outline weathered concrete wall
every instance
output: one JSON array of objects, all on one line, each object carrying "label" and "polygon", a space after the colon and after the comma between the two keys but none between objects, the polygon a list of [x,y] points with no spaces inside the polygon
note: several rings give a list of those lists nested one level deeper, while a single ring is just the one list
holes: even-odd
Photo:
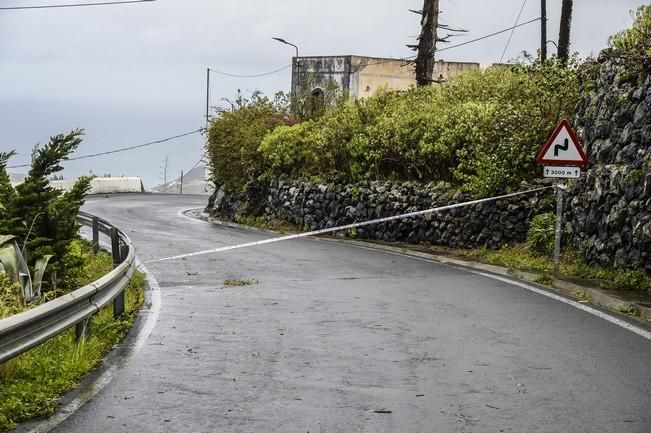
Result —
[{"label": "weathered concrete wall", "polygon": [[[142,181],[139,177],[122,177],[118,178],[94,178],[91,182],[91,189],[89,194],[127,193],[137,193],[144,192]],[[57,180],[49,182],[53,188],[67,191],[71,189],[75,182],[74,180]]]},{"label": "weathered concrete wall", "polygon": [[[298,81],[299,93],[304,96],[310,95],[316,87],[325,88],[331,83],[335,83],[343,91],[348,91],[351,98],[356,99],[371,96],[381,89],[404,90],[416,85],[414,66],[400,59],[394,59],[359,56],[319,56],[317,57],[301,57],[293,61],[292,89],[296,89]],[[454,62],[439,61],[435,63],[433,75],[436,79],[447,80],[467,72],[480,69],[480,63]]]},{"label": "weathered concrete wall", "polygon": [[615,66],[601,57],[600,72],[593,90],[586,94],[578,109],[574,122],[591,163],[585,176],[571,184],[569,192],[571,199],[566,213],[567,221],[565,228],[570,243],[586,252],[588,261],[592,263],[619,268],[644,266],[651,273],[651,77],[636,74],[632,76],[629,70]]},{"label": "weathered concrete wall", "polygon": [[355,56],[351,56],[351,82],[350,92],[351,96],[357,99],[371,96],[381,89],[404,90],[416,85],[415,76],[413,65],[407,63],[399,60]]},{"label": "weathered concrete wall", "polygon": [[[459,193],[452,195],[431,184],[420,184],[412,182],[369,182],[352,185],[320,185],[302,182],[276,182],[251,188],[246,193],[234,196],[225,195],[220,189],[211,199],[208,210],[214,217],[234,219],[244,215],[280,218],[306,230],[313,230],[390,216],[470,200],[467,196]],[[457,248],[487,247],[493,249],[525,240],[530,218],[539,213],[551,210],[553,201],[550,189],[529,195],[451,210],[424,217],[406,219],[358,228],[356,235],[360,238],[387,241],[404,241],[412,243],[428,243]],[[534,187],[522,184],[523,189]]]}]

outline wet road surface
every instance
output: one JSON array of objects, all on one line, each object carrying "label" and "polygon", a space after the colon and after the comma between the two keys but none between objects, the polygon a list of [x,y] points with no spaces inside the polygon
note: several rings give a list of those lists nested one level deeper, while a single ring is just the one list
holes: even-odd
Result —
[{"label": "wet road surface", "polygon": [[[303,239],[149,265],[160,286],[163,301],[157,326],[145,345],[95,398],[57,427],[56,432],[461,432],[651,432],[651,342],[629,331],[567,305],[511,285],[457,269],[411,258],[321,241]],[[134,241],[141,261],[266,238],[269,234],[222,227],[184,217],[180,211],[205,206],[206,197],[127,195],[90,199],[84,209],[105,218],[122,228]],[[225,286],[225,280],[255,282],[244,286]]]}]

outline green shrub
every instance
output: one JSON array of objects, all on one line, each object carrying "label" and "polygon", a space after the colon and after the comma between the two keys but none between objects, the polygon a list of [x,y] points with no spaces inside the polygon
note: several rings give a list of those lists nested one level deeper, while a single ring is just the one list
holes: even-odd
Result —
[{"label": "green shrub", "polygon": [[551,133],[559,118],[569,116],[573,111],[578,100],[578,80],[575,65],[566,69],[552,60],[543,65],[505,67],[467,73],[440,87],[431,87],[381,93],[354,103],[340,103],[316,120],[278,129],[268,134],[259,149],[264,161],[264,172],[268,178],[287,177],[309,178],[315,174],[325,179],[339,178],[352,182],[372,179],[386,179],[448,182],[461,186],[481,197],[517,187],[520,181],[536,176],[534,161],[536,153]]},{"label": "green shrub", "polygon": [[549,255],[554,251],[555,231],[555,221],[556,221],[554,213],[549,212],[537,215],[531,220],[527,236],[527,241],[532,251],[542,255]]},{"label": "green shrub", "polygon": [[286,124],[290,121],[286,101],[280,99],[272,100],[255,93],[250,100],[239,97],[233,111],[221,111],[215,119],[211,120],[208,130],[208,139],[206,150],[212,172],[213,181],[224,186],[230,192],[242,190],[247,183],[258,178],[262,173],[262,155],[257,151],[264,136],[278,126]]},{"label": "green shrub", "polygon": [[572,114],[579,98],[579,84],[576,63],[567,68],[552,60],[544,64],[520,65],[469,72],[441,86],[409,89],[405,91],[381,91],[374,96],[357,101],[337,100],[320,116],[294,124],[286,106],[259,96],[238,103],[234,111],[222,113],[210,123],[208,153],[216,182],[231,191],[240,190],[251,181],[283,178],[308,179],[315,177],[327,182],[337,180],[351,183],[368,180],[405,180],[445,182],[479,196],[486,196],[517,188],[521,181],[536,177],[535,156],[559,120]]},{"label": "green shrub", "polygon": [[636,67],[643,66],[647,68],[651,68],[651,6],[645,5],[638,8],[633,15],[635,21],[632,28],[619,32],[610,38],[609,43],[612,50],[612,54],[615,58],[623,60],[629,65]]}]

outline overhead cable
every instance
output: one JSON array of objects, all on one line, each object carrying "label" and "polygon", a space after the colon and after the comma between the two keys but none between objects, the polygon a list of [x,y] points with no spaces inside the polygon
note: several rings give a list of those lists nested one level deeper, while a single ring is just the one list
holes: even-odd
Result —
[{"label": "overhead cable", "polygon": [[[109,151],[74,157],[66,159],[65,161],[71,161],[84,159],[118,153],[133,150],[135,149],[162,143],[170,141],[187,136],[201,132],[204,128],[200,128],[195,130],[174,136],[142,144],[121,148]],[[32,166],[29,164],[19,165],[12,166],[6,167],[10,169],[29,167]]]},{"label": "overhead cable", "polygon": [[210,72],[230,77],[239,78],[257,78],[265,76],[272,75],[292,67],[291,64],[278,69],[271,71],[263,73],[251,75],[245,75],[235,74],[224,72],[209,68]]},{"label": "overhead cable", "polygon": [[444,51],[462,46],[483,40],[512,30],[538,21],[542,18],[540,17],[533,19],[516,25],[503,30],[486,35],[478,38],[454,45],[445,47],[440,49],[437,49],[436,52]]},{"label": "overhead cable", "polygon": [[512,29],[501,57],[499,63],[502,63],[504,56],[505,56],[515,31],[515,26],[517,26],[522,15],[524,9],[527,2],[527,0],[524,0],[520,10],[518,14],[513,28]]},{"label": "overhead cable", "polygon": [[20,6],[0,7],[0,10],[15,10],[38,9],[65,8],[76,7],[98,6],[115,5],[128,4],[149,2],[153,2],[158,0],[125,0],[121,1],[110,1],[106,2],[86,3],[76,3],[64,4],[44,5]]}]

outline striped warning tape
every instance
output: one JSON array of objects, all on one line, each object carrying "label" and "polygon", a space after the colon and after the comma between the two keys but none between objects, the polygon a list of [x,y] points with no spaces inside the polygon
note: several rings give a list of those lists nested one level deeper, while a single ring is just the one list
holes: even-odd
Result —
[{"label": "striped warning tape", "polygon": [[319,235],[340,231],[407,218],[425,215],[487,202],[500,200],[512,197],[529,194],[536,192],[553,188],[554,187],[544,187],[492,197],[464,202],[417,211],[355,223],[294,234],[261,240],[228,246],[205,250],[147,261],[143,264],[148,264],[198,256],[203,255],[222,252],[266,244],[295,239]]}]

